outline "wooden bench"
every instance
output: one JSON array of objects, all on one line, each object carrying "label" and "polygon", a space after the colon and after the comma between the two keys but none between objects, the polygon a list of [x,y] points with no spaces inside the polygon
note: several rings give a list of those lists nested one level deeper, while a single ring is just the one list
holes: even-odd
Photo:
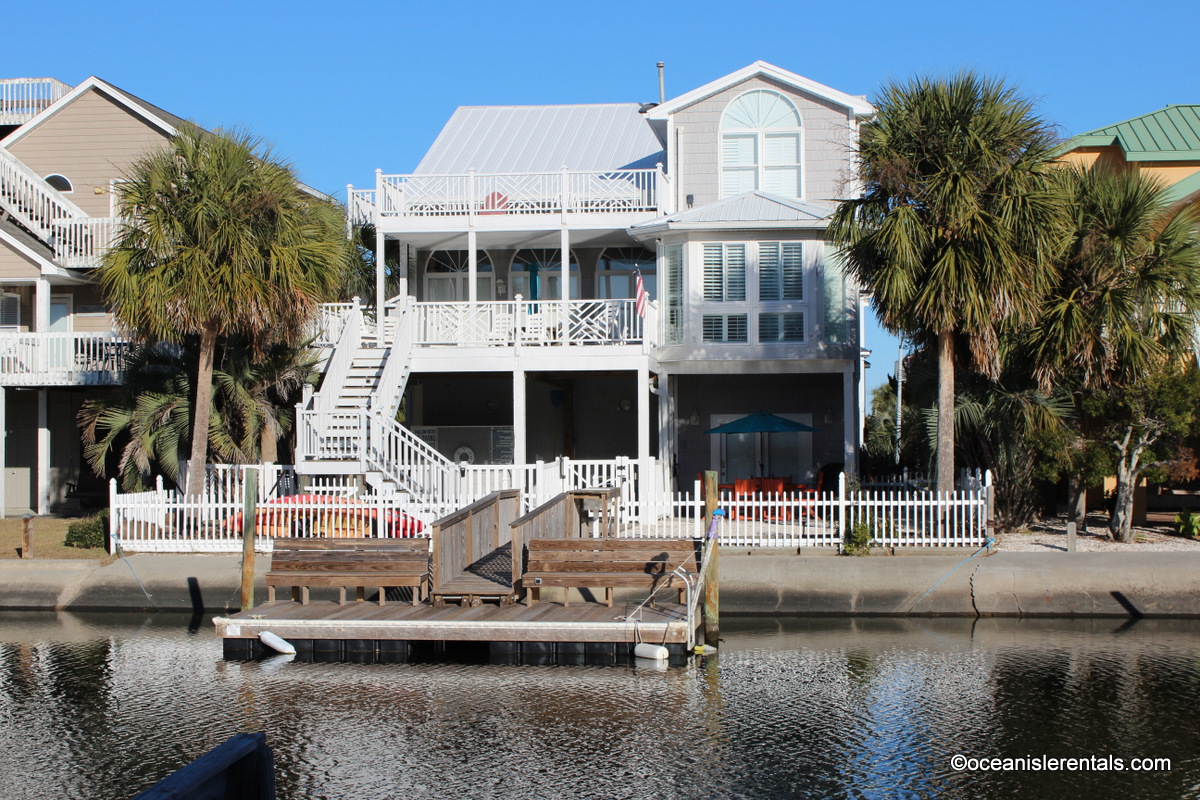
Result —
[{"label": "wooden bench", "polygon": [[[529,591],[530,604],[538,602],[541,587],[574,588],[604,588],[606,605],[612,606],[614,588],[633,588],[651,591],[660,588],[676,588],[682,604],[687,589],[686,582],[673,571],[679,567],[692,574],[699,573],[701,541],[690,539],[568,538],[533,538],[528,541],[528,564],[521,578],[522,587]],[[564,594],[564,606],[569,602]]]},{"label": "wooden bench", "polygon": [[275,587],[292,586],[292,600],[305,605],[309,602],[309,587],[338,587],[340,604],[346,604],[346,587],[357,588],[356,601],[363,601],[366,587],[376,588],[379,593],[379,606],[385,605],[387,587],[412,587],[413,606],[423,600],[428,589],[429,571],[429,540],[418,539],[275,539],[271,570],[265,575],[269,603],[275,602]]}]

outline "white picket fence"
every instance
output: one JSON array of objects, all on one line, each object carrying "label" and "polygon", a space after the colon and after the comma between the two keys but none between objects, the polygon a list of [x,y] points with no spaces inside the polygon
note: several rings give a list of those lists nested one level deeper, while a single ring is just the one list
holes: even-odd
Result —
[{"label": "white picket fence", "polygon": [[[257,528],[257,550],[270,551],[274,539],[283,536],[408,536],[455,509],[442,504],[419,503],[406,494],[384,495],[368,493],[355,476],[312,477],[301,495],[298,478],[290,466],[266,465],[260,467],[210,466],[203,495],[191,498],[163,488],[161,478],[155,491],[119,495],[114,481],[110,483],[110,519],[115,541],[128,551],[183,552],[240,552],[246,469],[259,469]],[[990,473],[965,475],[962,489],[951,491],[850,489],[845,475],[840,476],[835,490],[720,495],[718,504],[726,513],[720,525],[720,540],[730,545],[761,548],[840,547],[853,526],[865,522],[875,545],[889,547],[981,546],[991,537],[993,492]],[[568,490],[603,488],[617,490],[612,510],[616,535],[635,537],[702,537],[707,530],[700,482],[689,492],[676,493],[661,488],[658,470],[631,459],[580,461],[564,459],[521,466],[458,466],[458,487],[469,502],[501,489],[518,488],[522,495],[522,513]]]},{"label": "white picket fence", "polygon": [[[283,537],[324,537],[347,538],[428,536],[429,526],[443,511],[416,508],[402,495],[361,494],[356,483],[346,475],[313,482],[300,495],[291,466],[263,465],[258,486],[254,523],[257,552],[271,552],[274,540]],[[115,552],[118,545],[126,552],[240,552],[242,548],[243,514],[246,498],[245,466],[210,466],[204,493],[190,497],[172,489],[166,489],[160,476],[154,490],[134,493],[118,493],[115,479],[110,482],[110,552]]]},{"label": "white picket fence", "polygon": [[[868,525],[872,545],[884,547],[982,547],[993,535],[993,491],[989,471],[972,487],[951,492],[848,490],[846,476],[840,474],[837,490],[821,493],[806,491],[736,495],[722,491],[717,506],[727,512],[719,525],[720,542],[731,545],[760,548],[841,547],[847,532],[860,522]],[[707,529],[700,483],[696,482],[691,493],[677,493],[653,498],[619,515],[617,535],[636,537],[703,537]]]}]

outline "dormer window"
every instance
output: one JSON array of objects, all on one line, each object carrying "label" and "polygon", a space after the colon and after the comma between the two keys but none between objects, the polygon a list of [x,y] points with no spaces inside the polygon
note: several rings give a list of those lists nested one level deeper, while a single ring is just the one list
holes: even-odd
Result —
[{"label": "dormer window", "polygon": [[60,174],[52,174],[45,177],[45,181],[54,189],[61,193],[69,193],[73,192],[73,187],[70,181],[64,176]]},{"label": "dormer window", "polygon": [[721,197],[729,197],[749,191],[761,190],[784,197],[800,199],[803,195],[801,177],[802,132],[800,115],[792,101],[777,91],[753,90],[743,94],[729,104],[721,120]]}]

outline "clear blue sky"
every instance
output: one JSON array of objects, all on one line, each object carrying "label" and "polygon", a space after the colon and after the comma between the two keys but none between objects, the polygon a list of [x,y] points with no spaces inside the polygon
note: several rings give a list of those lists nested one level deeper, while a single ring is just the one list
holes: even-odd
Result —
[{"label": "clear blue sky", "polygon": [[[52,76],[73,84],[93,74],[205,128],[243,127],[273,143],[277,152],[295,163],[306,183],[343,198],[345,185],[372,186],[374,169],[403,173],[412,169],[458,105],[657,101],[656,61],[665,61],[668,98],[761,59],[851,94],[873,95],[882,82],[967,67],[1005,78],[1039,101],[1042,114],[1069,136],[1176,103],[1200,102],[1200,69],[1196,61],[1200,1],[1173,0],[1148,4],[1011,0],[1007,2],[756,2],[457,2],[256,2],[68,2],[8,4],[3,13],[6,35],[0,60],[0,77]],[[867,378],[870,388],[887,380],[898,344],[871,324],[865,345],[875,351]]]}]

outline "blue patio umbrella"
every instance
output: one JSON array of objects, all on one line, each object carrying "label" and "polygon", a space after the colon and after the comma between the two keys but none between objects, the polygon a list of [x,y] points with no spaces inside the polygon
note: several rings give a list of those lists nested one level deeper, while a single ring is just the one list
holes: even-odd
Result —
[{"label": "blue patio umbrella", "polygon": [[815,432],[817,429],[805,424],[793,421],[777,415],[764,412],[757,412],[713,428],[704,433],[709,434],[734,434],[757,433],[802,432]]},{"label": "blue patio umbrella", "polygon": [[[815,432],[817,429],[803,423],[796,422],[774,414],[763,412],[757,412],[715,427],[705,432],[707,434],[744,434],[755,433],[759,434],[759,453],[765,452],[762,446],[762,434],[781,433],[788,433]],[[759,460],[759,474],[763,473],[763,462]]]}]

